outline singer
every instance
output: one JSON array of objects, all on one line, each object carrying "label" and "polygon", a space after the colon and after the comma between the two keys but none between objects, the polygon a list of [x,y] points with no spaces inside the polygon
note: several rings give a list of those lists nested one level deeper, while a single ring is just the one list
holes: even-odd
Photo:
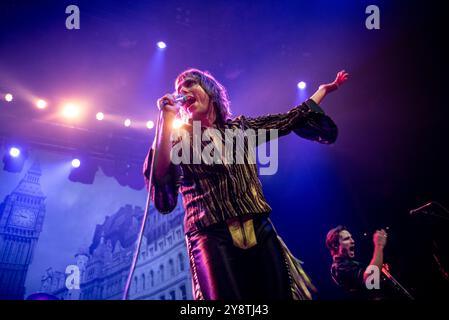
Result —
[{"label": "singer", "polygon": [[[338,73],[334,82],[322,85],[311,98],[285,113],[250,118],[243,116],[231,118],[230,104],[226,89],[209,73],[194,69],[190,69],[180,73],[175,82],[175,94],[185,96],[184,102],[177,104],[173,94],[166,94],[157,101],[161,112],[159,132],[144,162],[144,174],[151,197],[158,211],[169,214],[177,204],[177,192],[181,192],[185,213],[184,228],[192,275],[194,298],[212,300],[269,299],[285,300],[292,299],[311,299],[314,287],[297,259],[293,256],[275,230],[269,218],[271,209],[264,197],[261,184],[257,174],[257,165],[253,163],[236,164],[216,163],[205,163],[195,164],[183,163],[176,165],[171,161],[171,150],[176,141],[171,141],[172,123],[177,116],[184,121],[183,129],[192,132],[193,123],[199,120],[202,130],[212,128],[221,132],[223,137],[226,129],[277,130],[280,137],[292,132],[304,138],[326,144],[334,143],[337,136],[337,127],[331,119],[325,115],[319,104],[327,94],[335,90],[349,78],[345,70]],[[154,167],[151,187],[148,185],[152,162]]]}]

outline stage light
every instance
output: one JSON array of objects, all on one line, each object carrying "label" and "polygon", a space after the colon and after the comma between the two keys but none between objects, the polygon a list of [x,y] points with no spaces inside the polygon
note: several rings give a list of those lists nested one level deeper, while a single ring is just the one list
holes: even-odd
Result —
[{"label": "stage light", "polygon": [[4,165],[3,169],[6,171],[16,173],[21,172],[28,155],[27,151],[22,148],[20,148],[16,146],[11,146],[8,151],[4,153],[3,160]]},{"label": "stage light", "polygon": [[13,100],[13,95],[10,93],[6,93],[4,97],[5,101],[10,102]]},{"label": "stage light", "polygon": [[131,120],[130,119],[126,119],[124,122],[124,126],[127,127],[129,127],[131,124]]},{"label": "stage light", "polygon": [[161,41],[160,40],[157,44],[158,48],[161,49],[165,49],[167,46],[165,42]]},{"label": "stage light", "polygon": [[71,163],[73,168],[79,168],[81,163],[79,159],[75,158],[76,159],[73,159]]},{"label": "stage light", "polygon": [[67,118],[74,118],[78,116],[79,114],[79,106],[73,103],[67,103],[69,104],[65,104],[63,110],[63,115]]},{"label": "stage light", "polygon": [[146,125],[148,129],[152,129],[154,126],[154,122],[150,120],[149,120]]},{"label": "stage light", "polygon": [[178,129],[183,125],[183,121],[179,119],[175,119],[173,122],[173,125],[172,125],[174,129]]},{"label": "stage light", "polygon": [[302,90],[306,88],[306,83],[303,81],[299,82],[298,81],[297,87]]},{"label": "stage light", "polygon": [[[69,180],[73,182],[79,182],[85,184],[92,184],[94,181],[96,173],[98,169],[98,164],[92,159],[86,156],[82,156],[72,160],[72,168],[69,175]],[[77,164],[79,166],[73,166]],[[82,161],[82,166],[80,165]]]},{"label": "stage light", "polygon": [[19,157],[21,152],[19,151],[21,150],[15,147],[11,147],[9,151],[10,156],[15,158]]},{"label": "stage light", "polygon": [[36,101],[36,107],[40,109],[45,109],[47,106],[47,102],[45,100],[41,99],[40,99]]},{"label": "stage light", "polygon": [[104,119],[104,114],[102,112],[98,112],[96,115],[96,119],[100,121]]}]

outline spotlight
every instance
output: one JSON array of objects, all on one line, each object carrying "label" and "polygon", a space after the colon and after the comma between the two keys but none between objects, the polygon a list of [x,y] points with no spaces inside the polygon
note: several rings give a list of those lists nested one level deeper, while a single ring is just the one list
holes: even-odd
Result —
[{"label": "spotlight", "polygon": [[179,119],[175,119],[173,122],[173,125],[172,125],[174,129],[178,129],[183,125],[183,121]]},{"label": "spotlight", "polygon": [[5,101],[10,102],[13,100],[13,95],[10,93],[6,93],[4,97]]},{"label": "spotlight", "polygon": [[146,125],[148,129],[152,129],[154,126],[154,122],[150,120],[149,120]]},{"label": "spotlight", "polygon": [[298,81],[297,87],[302,90],[306,88],[306,83],[303,81],[299,82]]},{"label": "spotlight", "polygon": [[161,49],[165,49],[167,46],[165,42],[161,41],[160,40],[157,44],[158,48]]},{"label": "spotlight", "polygon": [[15,146],[9,147],[9,151],[4,154],[3,159],[4,166],[3,167],[4,170],[10,172],[17,173],[22,171],[24,165],[28,155],[27,151],[19,149],[19,147]]},{"label": "spotlight", "polygon": [[[98,169],[98,164],[90,158],[86,157],[77,158],[72,160],[72,165],[73,167],[70,172],[69,176],[69,180],[73,182],[79,182],[85,184],[92,184],[94,181],[96,173]],[[82,160],[83,166],[80,165]]]},{"label": "spotlight", "polygon": [[126,119],[124,122],[124,126],[127,127],[129,127],[131,124],[131,120],[130,119]]},{"label": "spotlight", "polygon": [[63,111],[63,115],[67,118],[74,118],[79,115],[79,106],[75,104],[71,103],[67,103],[69,104],[64,105]]},{"label": "spotlight", "polygon": [[15,158],[19,157],[21,152],[19,151],[21,150],[15,147],[11,147],[9,151],[10,156]]},{"label": "spotlight", "polygon": [[40,109],[45,109],[47,106],[47,102],[45,100],[41,99],[40,99],[36,101],[36,107]]},{"label": "spotlight", "polygon": [[102,112],[98,112],[96,115],[96,119],[100,121],[104,119],[104,114]]},{"label": "spotlight", "polygon": [[75,158],[76,159],[73,159],[71,163],[73,168],[79,168],[81,163],[79,159]]}]

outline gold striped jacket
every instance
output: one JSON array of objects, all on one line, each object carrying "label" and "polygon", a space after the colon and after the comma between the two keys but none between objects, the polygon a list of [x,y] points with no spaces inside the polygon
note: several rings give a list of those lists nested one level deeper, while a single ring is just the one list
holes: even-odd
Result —
[{"label": "gold striped jacket", "polygon": [[[157,210],[162,213],[170,213],[177,205],[178,192],[181,193],[185,212],[184,225],[186,233],[201,229],[216,223],[226,221],[232,218],[250,214],[269,213],[271,209],[264,196],[257,171],[257,164],[252,163],[236,164],[208,164],[204,163],[196,164],[182,163],[178,165],[171,164],[168,177],[159,185],[153,182],[150,189],[148,185],[151,159],[154,150],[150,149],[145,160],[143,171],[147,186],[150,191],[152,200]],[[224,135],[226,129],[239,129],[243,131],[250,129],[257,131],[261,129],[269,130],[276,129],[279,137],[286,135],[292,131],[301,137],[321,143],[329,144],[335,142],[337,135],[337,128],[335,124],[313,100],[309,99],[285,113],[267,115],[253,118],[241,116],[229,120],[222,126],[216,128]],[[186,124],[182,128],[192,133],[192,125]],[[202,141],[202,147],[205,147],[206,142]],[[245,144],[245,149],[249,144]]]}]

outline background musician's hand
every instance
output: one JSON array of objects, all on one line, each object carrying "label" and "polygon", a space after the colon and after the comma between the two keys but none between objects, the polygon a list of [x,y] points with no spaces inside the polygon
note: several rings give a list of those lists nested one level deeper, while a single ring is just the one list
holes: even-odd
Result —
[{"label": "background musician's hand", "polygon": [[387,242],[387,234],[385,230],[383,229],[376,231],[373,236],[373,241],[375,246],[384,248]]}]

